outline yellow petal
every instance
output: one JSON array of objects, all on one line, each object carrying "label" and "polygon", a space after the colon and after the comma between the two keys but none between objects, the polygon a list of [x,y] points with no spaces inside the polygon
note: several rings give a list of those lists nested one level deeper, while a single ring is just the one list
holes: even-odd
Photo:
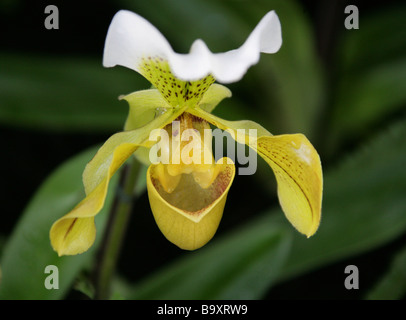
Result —
[{"label": "yellow petal", "polygon": [[155,166],[150,166],[147,173],[147,184],[148,194],[152,211],[156,222],[161,231],[167,239],[182,249],[189,250],[194,250],[199,248],[206,244],[214,235],[222,217],[227,195],[235,174],[235,167],[230,159],[224,158],[218,161],[216,165],[221,166],[220,172],[211,186],[205,189],[196,183],[192,174],[182,174],[181,179],[176,188],[172,193],[167,193],[156,177]]},{"label": "yellow petal", "polygon": [[[218,127],[231,133],[231,135],[237,142],[247,144],[257,152],[271,167],[276,177],[278,185],[278,195],[281,206],[287,218],[296,229],[309,237],[317,231],[321,217],[321,210],[323,183],[321,163],[318,153],[305,136],[301,134],[297,134],[273,136],[265,129],[257,123],[248,120],[238,121],[229,121],[222,119],[204,111],[199,108],[188,109],[188,112],[205,120]],[[249,136],[249,129],[255,129],[256,133],[255,138]],[[236,131],[243,129],[246,131]]]},{"label": "yellow petal", "polygon": [[96,230],[94,221],[94,217],[103,207],[107,192],[109,181],[111,177],[118,168],[136,149],[138,145],[126,143],[115,148],[112,159],[108,166],[107,174],[103,178],[101,182],[71,211],[66,215],[55,222],[51,228],[50,233],[51,244],[53,248],[59,256],[66,255],[73,255],[82,253],[88,250],[94,242],[96,234]]},{"label": "yellow petal", "polygon": [[[236,141],[243,144],[249,144],[249,130],[255,129],[256,133],[255,138],[262,136],[272,136],[272,134],[260,125],[255,122],[250,120],[229,121],[218,117],[198,107],[187,109],[187,112],[198,117],[203,119],[217,127],[225,131],[229,132]],[[242,134],[243,131],[246,134]]]},{"label": "yellow petal", "polygon": [[181,175],[182,174],[176,175],[174,176],[168,173],[168,170],[167,165],[162,165],[164,164],[160,163],[156,165],[154,170],[159,177],[159,179],[160,183],[166,192],[171,193],[175,190],[180,181]]},{"label": "yellow petal", "polygon": [[[180,108],[176,110],[170,109],[166,112],[153,120],[143,127],[131,131],[121,132],[116,134],[109,138],[99,150],[95,156],[87,165],[83,174],[83,180],[86,194],[89,194],[104,178],[109,170],[112,157],[117,146],[127,143],[147,147],[157,142],[155,141],[149,141],[150,132],[154,129],[159,129],[164,127],[175,119],[181,114],[183,113],[184,109]],[[129,155],[125,154],[120,158],[125,161]],[[120,165],[119,162],[116,163]]]},{"label": "yellow petal", "polygon": [[310,237],[317,231],[321,217],[322,187],[323,185],[321,164],[319,156],[317,152],[305,136],[301,134],[293,134],[289,135],[269,136],[259,137],[257,142],[258,154],[270,165],[274,172],[278,183],[278,195],[281,206],[287,218],[298,231]]},{"label": "yellow petal", "polygon": [[94,217],[103,207],[108,188],[109,181],[113,175],[118,169],[134,152],[140,146],[144,146],[148,145],[149,132],[154,128],[161,128],[179,116],[182,110],[176,112],[170,111],[153,120],[147,125],[141,128],[131,131],[121,132],[110,137],[98,151],[94,158],[88,163],[83,174],[83,180],[86,196],[75,208],[66,215],[55,222],[51,228],[50,233],[51,244],[54,249],[60,255],[72,255],[81,253],[87,251],[94,241],[96,232],[94,221]]}]

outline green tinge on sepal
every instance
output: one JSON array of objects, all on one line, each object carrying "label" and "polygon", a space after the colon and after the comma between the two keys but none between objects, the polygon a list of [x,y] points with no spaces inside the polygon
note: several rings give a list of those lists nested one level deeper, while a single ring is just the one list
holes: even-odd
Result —
[{"label": "green tinge on sepal", "polygon": [[224,98],[228,98],[232,96],[232,94],[230,90],[226,87],[222,85],[218,84],[212,84],[203,96],[198,105],[201,109],[207,112],[211,113],[215,108]]},{"label": "green tinge on sepal", "polygon": [[126,100],[129,105],[129,113],[123,130],[128,131],[133,130],[141,127],[145,125],[156,117],[160,113],[172,107],[168,103],[162,96],[160,92],[156,89],[149,89],[147,90],[137,91],[124,96],[120,96],[120,100]]}]

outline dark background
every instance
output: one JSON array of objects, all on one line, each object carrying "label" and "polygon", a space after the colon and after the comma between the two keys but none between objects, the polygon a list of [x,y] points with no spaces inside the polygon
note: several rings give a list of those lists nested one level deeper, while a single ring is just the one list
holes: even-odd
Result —
[{"label": "dark background", "polygon": [[[1,51],[9,53],[28,53],[34,55],[82,56],[97,57],[101,63],[105,34],[112,17],[121,7],[114,1],[5,1],[0,7]],[[3,123],[0,128],[1,145],[0,172],[2,179],[0,190],[2,206],[2,221],[0,225],[0,234],[10,234],[20,215],[37,188],[46,177],[65,160],[89,147],[106,140],[114,132],[88,132],[84,133],[46,132],[36,129],[17,128]],[[391,254],[406,241],[404,237],[396,242],[363,255],[329,266],[276,286],[269,292],[267,298],[278,299],[288,298],[347,299],[361,298],[378,276],[388,265]],[[135,228],[145,230],[142,236],[133,231],[127,234],[119,264],[119,271],[131,280],[136,280],[183,253],[163,239],[151,215],[141,214],[132,218],[129,230]],[[317,39],[317,51],[320,58],[328,69],[334,69],[330,64],[337,33],[343,31],[344,7],[348,4],[356,4],[359,9],[361,26],[363,13],[380,9],[382,5],[389,6],[399,1],[309,1],[301,1],[303,8],[311,18]],[[256,180],[243,176],[235,180],[227,202],[234,214],[221,222],[219,234],[249,219],[245,212],[251,210],[258,213],[277,203],[277,198],[255,187]],[[360,290],[347,291],[344,287],[344,268],[349,264],[354,264],[364,271],[360,275]],[[48,4],[55,4],[59,9],[59,30],[45,30],[43,23],[45,18],[44,9]],[[137,200],[137,211],[145,213],[150,211],[146,193]],[[141,252],[144,257],[143,264],[133,260],[132,252]],[[158,253],[148,250],[149,242],[164,249]],[[250,197],[264,199],[253,203],[246,200]]]}]

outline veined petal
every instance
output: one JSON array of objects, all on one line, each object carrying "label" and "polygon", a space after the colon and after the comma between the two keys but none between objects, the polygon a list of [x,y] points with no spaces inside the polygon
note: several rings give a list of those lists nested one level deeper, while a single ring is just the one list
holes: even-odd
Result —
[{"label": "veined petal", "polygon": [[[232,136],[237,142],[247,144],[252,148],[269,164],[273,171],[277,180],[278,186],[278,195],[281,206],[287,218],[296,229],[309,237],[317,231],[321,217],[321,209],[323,182],[321,163],[317,152],[305,136],[301,134],[294,134],[273,136],[260,125],[251,121],[227,121],[206,112],[198,108],[188,109],[188,112],[209,122],[223,130],[230,132]],[[249,136],[247,129],[256,129],[255,137]]]},{"label": "veined petal", "polygon": [[194,250],[199,248],[206,244],[214,235],[222,217],[227,195],[235,174],[235,167],[230,159],[224,158],[219,160],[216,166],[220,166],[219,173],[214,181],[209,187],[204,189],[197,183],[196,183],[192,174],[183,174],[175,189],[171,193],[167,193],[164,188],[160,183],[155,171],[159,167],[153,165],[149,167],[147,174],[147,184],[148,194],[152,211],[156,222],[161,231],[167,239],[182,249],[190,250]]},{"label": "veined petal", "polygon": [[321,209],[323,182],[321,164],[319,156],[317,152],[305,136],[301,134],[292,134],[288,135],[268,136],[259,137],[257,143],[257,153],[270,165],[274,172],[278,183],[278,195],[281,206],[287,218],[298,231],[304,234],[308,237],[312,236],[317,230],[321,219]]},{"label": "veined petal", "polygon": [[135,152],[138,147],[147,145],[150,131],[154,128],[161,128],[175,119],[182,111],[175,112],[171,109],[145,126],[136,130],[117,133],[107,140],[94,157],[87,165],[83,174],[83,180],[86,196],[72,211],[55,222],[51,228],[50,233],[51,244],[55,251],[57,251],[59,256],[64,255],[74,255],[87,251],[95,240],[96,232],[94,221],[94,217],[103,208],[110,180],[113,175],[124,162]]},{"label": "veined petal", "polygon": [[129,11],[122,10],[115,15],[110,25],[105,44],[103,64],[106,67],[112,67],[116,65],[124,66],[144,74],[143,65],[148,57],[161,59],[168,62],[171,70],[175,77],[184,81],[194,81],[205,78],[210,74],[220,82],[228,83],[240,80],[250,66],[257,63],[261,52],[268,53],[274,53],[278,51],[282,43],[280,20],[274,11],[268,12],[259,23],[240,48],[223,53],[212,53],[201,39],[197,40],[192,44],[190,53],[186,54],[175,53],[166,39],[151,23],[138,15]]},{"label": "veined petal", "polygon": [[53,248],[57,252],[59,256],[66,255],[73,255],[82,253],[88,250],[94,242],[96,234],[96,230],[94,220],[94,216],[103,208],[107,192],[109,181],[111,177],[117,169],[136,149],[139,145],[126,143],[119,146],[114,150],[112,159],[108,165],[106,174],[96,187],[71,211],[66,215],[55,222],[51,228],[50,233],[51,244]]}]

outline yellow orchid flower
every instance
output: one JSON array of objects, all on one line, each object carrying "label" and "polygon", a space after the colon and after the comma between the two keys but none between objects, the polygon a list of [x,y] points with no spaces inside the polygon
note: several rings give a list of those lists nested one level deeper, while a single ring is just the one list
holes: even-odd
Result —
[{"label": "yellow orchid flower", "polygon": [[[72,255],[84,252],[93,244],[96,233],[94,217],[103,207],[110,179],[125,161],[133,155],[150,163],[147,175],[147,189],[153,215],[158,226],[167,239],[182,249],[193,250],[205,245],[214,235],[220,222],[229,190],[235,175],[235,164],[228,158],[222,158],[215,161],[212,153],[210,124],[231,134],[235,141],[247,145],[267,162],[276,176],[280,204],[287,218],[296,229],[309,237],[316,232],[321,218],[322,174],[320,159],[315,149],[303,134],[295,134],[274,136],[258,124],[251,121],[228,121],[210,114],[219,102],[232,94],[227,88],[214,82],[228,83],[238,81],[250,66],[257,63],[261,53],[276,53],[282,45],[280,22],[274,10],[266,14],[240,48],[223,53],[212,54],[202,40],[195,40],[188,55],[175,53],[163,35],[146,20],[134,13],[122,10],[115,15],[109,28],[105,44],[103,64],[106,68],[119,65],[135,70],[149,80],[155,88],[132,93],[121,98],[129,103],[130,108],[124,131],[115,134],[107,140],[84,170],[83,179],[86,196],[73,210],[55,222],[50,231],[51,244],[58,255]],[[182,139],[186,134],[190,139]]]}]

